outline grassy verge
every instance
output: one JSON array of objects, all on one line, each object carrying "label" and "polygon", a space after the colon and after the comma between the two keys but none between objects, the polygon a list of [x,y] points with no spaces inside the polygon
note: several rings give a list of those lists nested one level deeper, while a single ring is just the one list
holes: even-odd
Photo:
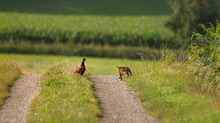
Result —
[{"label": "grassy verge", "polygon": [[142,63],[137,65],[133,71],[134,72],[134,76],[128,80],[129,85],[135,90],[143,105],[147,112],[157,118],[163,123],[177,122],[180,123],[188,122],[197,123],[209,123],[220,122],[220,105],[219,101],[220,99],[219,95],[215,94],[214,95],[208,94],[201,92],[193,83],[193,79],[187,76],[185,67],[179,63],[169,65],[166,63],[160,61],[156,62],[143,61]]},{"label": "grassy verge", "polygon": [[9,86],[11,86],[15,80],[21,76],[22,74],[22,73],[17,65],[13,63],[0,63],[0,106],[4,103],[5,99],[9,96]]},{"label": "grassy verge", "polygon": [[28,122],[65,122],[65,123],[69,122],[73,123],[73,122],[77,123],[84,122],[90,122],[94,123],[98,121],[97,115],[100,115],[100,111],[96,100],[93,94],[91,82],[86,78],[77,76],[73,74],[73,70],[75,66],[71,64],[66,63],[64,64],[60,64],[50,68],[42,77],[41,82],[43,87],[39,95],[34,99],[32,103],[30,112],[28,116]]}]

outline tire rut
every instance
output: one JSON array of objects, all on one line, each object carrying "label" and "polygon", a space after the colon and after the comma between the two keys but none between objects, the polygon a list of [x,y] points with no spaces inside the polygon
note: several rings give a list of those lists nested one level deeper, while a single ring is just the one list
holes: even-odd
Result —
[{"label": "tire rut", "polygon": [[26,74],[19,78],[10,89],[10,97],[6,100],[5,104],[0,107],[0,122],[3,123],[25,123],[29,108],[29,106],[34,97],[37,96],[41,88],[39,81],[40,81],[40,75],[36,74]]},{"label": "tire rut", "polygon": [[92,76],[91,79],[94,85],[95,89],[95,93],[97,97],[103,112],[103,116],[100,119],[101,123],[158,123],[158,121],[154,118],[146,114],[139,100],[133,90],[128,86],[127,86],[125,82],[119,80],[118,77],[114,76],[106,75],[108,76]]}]

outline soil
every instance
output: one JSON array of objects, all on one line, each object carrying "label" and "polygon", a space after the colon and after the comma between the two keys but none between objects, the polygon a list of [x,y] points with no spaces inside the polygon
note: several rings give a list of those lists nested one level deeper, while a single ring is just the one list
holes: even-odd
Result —
[{"label": "soil", "polygon": [[106,75],[108,76],[92,76],[91,79],[93,81],[95,89],[95,94],[97,97],[104,115],[100,118],[101,123],[158,123],[158,121],[154,118],[148,115],[147,115],[142,106],[140,101],[137,97],[132,89],[124,82],[119,80],[120,79],[116,76],[112,76]]},{"label": "soil", "polygon": [[12,87],[10,89],[10,96],[6,101],[4,105],[0,107],[0,122],[3,123],[25,123],[29,108],[31,102],[35,96],[37,96],[41,88],[39,81],[40,80],[40,76],[37,74],[27,74],[25,75],[24,75],[16,81]]}]

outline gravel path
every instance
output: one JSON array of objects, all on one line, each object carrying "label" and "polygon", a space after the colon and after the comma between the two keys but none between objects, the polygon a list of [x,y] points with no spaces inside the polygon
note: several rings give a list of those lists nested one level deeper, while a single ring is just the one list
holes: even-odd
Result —
[{"label": "gravel path", "polygon": [[140,101],[139,100],[136,96],[134,92],[130,87],[125,84],[125,82],[119,80],[119,78],[115,76],[92,76],[91,79],[94,83],[95,88],[96,92],[95,92],[98,99],[101,105],[101,107],[103,111],[103,116],[104,117],[100,118],[101,123],[158,123],[158,121],[152,117],[145,114],[145,112],[141,105]]},{"label": "gravel path", "polygon": [[0,123],[24,123],[26,122],[26,118],[29,108],[29,106],[32,100],[39,92],[41,87],[40,88],[39,80],[40,76],[37,74],[26,74],[28,75],[24,75],[19,79],[17,80],[13,86],[13,87],[10,88],[10,97],[6,100],[5,104],[1,107],[0,108]]}]

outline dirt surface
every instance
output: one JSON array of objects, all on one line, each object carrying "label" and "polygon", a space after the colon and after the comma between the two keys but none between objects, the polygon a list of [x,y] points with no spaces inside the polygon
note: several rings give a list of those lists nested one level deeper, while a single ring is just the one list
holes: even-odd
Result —
[{"label": "dirt surface", "polygon": [[41,87],[39,82],[40,76],[37,74],[26,74],[28,75],[24,75],[19,79],[15,82],[15,83],[10,89],[10,97],[6,100],[5,104],[1,107],[0,108],[0,123],[24,123],[26,122],[26,118],[29,108],[29,106],[33,98],[38,95],[39,92]]},{"label": "dirt surface", "polygon": [[95,93],[101,105],[101,107],[103,111],[103,117],[100,118],[101,123],[158,123],[158,121],[152,117],[147,115],[146,114],[139,100],[136,96],[134,92],[129,86],[127,86],[125,82],[118,80],[120,79],[116,76],[92,76],[91,79],[93,81],[95,88],[96,92]]}]

